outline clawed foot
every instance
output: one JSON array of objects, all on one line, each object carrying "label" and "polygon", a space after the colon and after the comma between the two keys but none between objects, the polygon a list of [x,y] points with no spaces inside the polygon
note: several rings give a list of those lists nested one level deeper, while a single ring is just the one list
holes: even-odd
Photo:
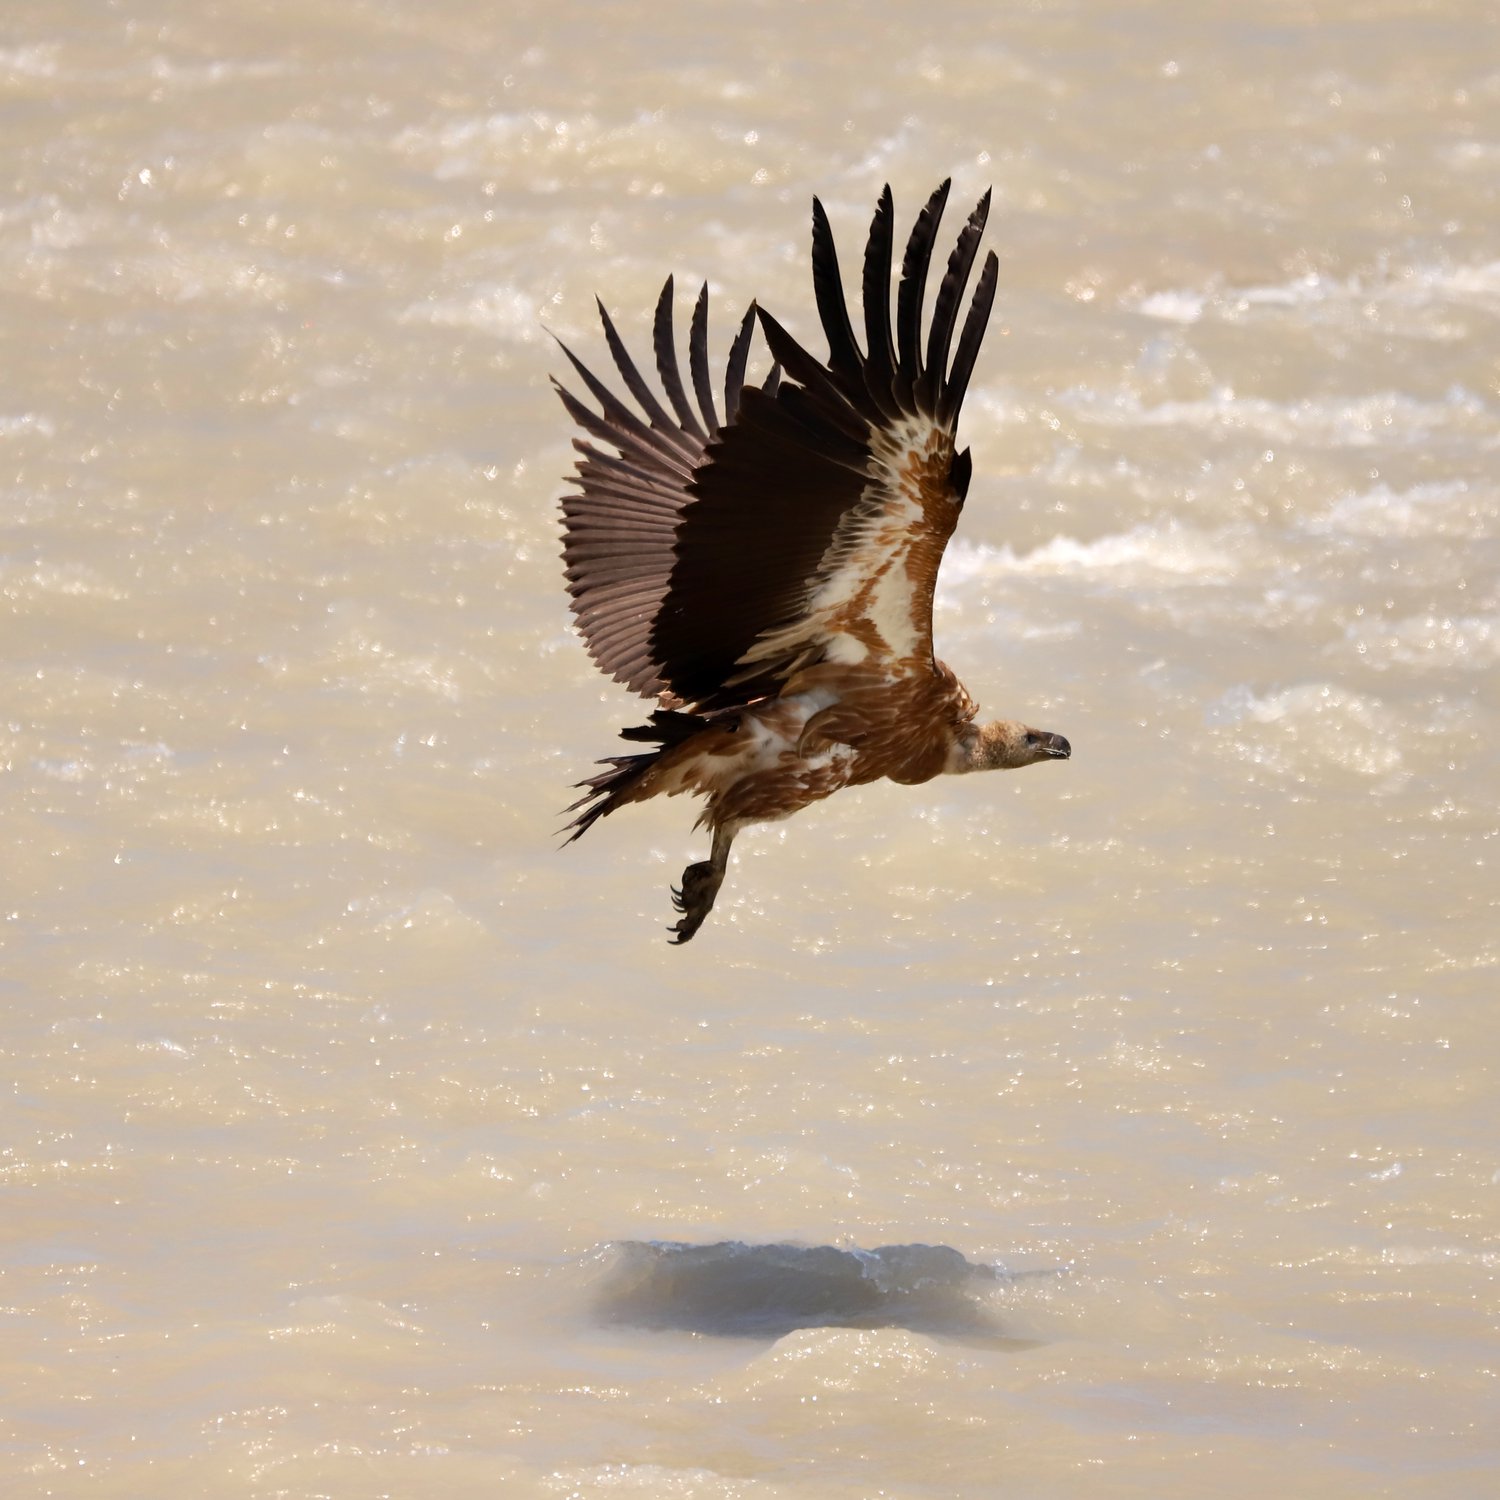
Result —
[{"label": "clawed foot", "polygon": [[698,930],[711,910],[723,877],[723,869],[715,865],[711,859],[690,865],[684,870],[682,887],[672,887],[672,902],[677,911],[683,914],[681,920],[667,930],[677,935],[670,939],[675,945],[689,941]]}]

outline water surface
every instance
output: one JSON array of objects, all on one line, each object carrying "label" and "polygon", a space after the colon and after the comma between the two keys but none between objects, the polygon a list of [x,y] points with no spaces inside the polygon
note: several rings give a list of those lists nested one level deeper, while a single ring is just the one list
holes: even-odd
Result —
[{"label": "water surface", "polygon": [[[870,1496],[1489,1496],[1500,1457],[1500,1148],[1495,1127],[1500,666],[1500,70],[1491,5],[1271,4],[1234,17],[1189,4],[586,6],[377,3],[106,6],[20,0],[0,23],[6,157],[0,206],[3,768],[0,1464],[17,1495]],[[567,623],[554,508],[571,456],[549,329],[597,362],[596,292],[641,352],[661,280],[708,281],[718,350],[752,296],[816,343],[806,255],[812,193],[820,193],[851,265],[878,191],[889,180],[903,222],[944,175],[965,208],[992,184],[1001,291],[963,420],[976,477],[937,603],[939,648],[985,707],[1068,735],[1071,763],[913,788],[867,787],[743,839],[713,919],[688,949],[667,946],[668,886],[705,849],[682,802],[632,808],[559,853],[557,809],[642,708],[594,673]],[[933,1325],[768,1327],[750,1338],[601,1317],[600,1290],[623,1244],[945,1248],[999,1275],[964,1292],[994,1338]]]}]

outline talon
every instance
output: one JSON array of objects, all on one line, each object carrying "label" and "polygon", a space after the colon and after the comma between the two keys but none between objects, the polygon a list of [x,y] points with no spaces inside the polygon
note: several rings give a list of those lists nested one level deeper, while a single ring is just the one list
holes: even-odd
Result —
[{"label": "talon", "polygon": [[667,929],[670,934],[677,934],[668,939],[674,945],[680,945],[687,942],[695,935],[702,923],[703,918],[707,915],[706,911],[700,914],[688,914],[684,916],[683,920]]},{"label": "talon", "polygon": [[681,914],[681,920],[667,930],[674,935],[670,940],[678,945],[690,940],[703,924],[711,909],[723,879],[723,865],[712,859],[691,864],[684,870],[681,886],[670,887],[673,907]]}]

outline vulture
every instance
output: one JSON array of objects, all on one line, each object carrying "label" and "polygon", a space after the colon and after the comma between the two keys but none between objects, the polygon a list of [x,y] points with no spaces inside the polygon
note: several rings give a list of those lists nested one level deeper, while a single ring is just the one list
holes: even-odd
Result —
[{"label": "vulture", "polygon": [[[736,833],[747,825],[784,818],[840,789],[880,779],[918,785],[939,775],[1014,768],[1071,756],[1067,739],[1013,720],[978,721],[977,704],[933,649],[932,604],[940,563],[971,486],[971,453],[956,448],[955,430],[995,295],[999,261],[988,252],[960,329],[959,317],[989,208],[987,192],[958,234],[923,332],[926,279],[950,186],[945,180],[926,202],[905,245],[891,314],[895,211],[889,185],[880,196],[865,246],[861,276],[863,348],[850,319],[828,216],[816,197],[812,206],[812,288],[829,353],[820,359],[753,302],[730,347],[719,410],[709,367],[706,284],[696,301],[688,341],[689,396],[677,358],[670,277],[655,307],[652,353],[665,405],[629,354],[602,302],[597,303],[605,344],[634,407],[560,346],[595,407],[553,379],[565,409],[587,436],[573,439],[579,458],[562,503],[564,564],[575,624],[600,671],[656,704],[647,723],[620,731],[625,740],[648,748],[598,761],[606,769],[580,782],[568,843],[623,805],[686,792],[706,799],[697,825],[712,832],[710,857],[687,866],[672,898],[680,919],[668,930],[679,945],[695,936],[716,901]],[[773,362],[761,386],[745,383],[750,345],[758,325]]]}]

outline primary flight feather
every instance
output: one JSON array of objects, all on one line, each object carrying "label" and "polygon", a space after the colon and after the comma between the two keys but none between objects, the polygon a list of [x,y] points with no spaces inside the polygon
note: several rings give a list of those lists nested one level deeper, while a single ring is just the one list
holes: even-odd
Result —
[{"label": "primary flight feather", "polygon": [[[954,432],[995,294],[998,260],[988,252],[961,327],[957,323],[989,207],[987,193],[962,228],[939,285],[923,350],[923,305],[927,274],[949,188],[946,180],[927,201],[906,244],[891,324],[894,209],[889,186],[881,194],[865,248],[862,281],[864,349],[849,316],[828,216],[814,198],[812,256],[815,301],[830,351],[824,360],[809,353],[766,310],[750,305],[729,353],[720,422],[707,353],[707,286],[697,298],[688,340],[691,401],[677,361],[670,277],[655,308],[653,360],[670,412],[643,377],[600,303],[605,342],[636,411],[563,348],[598,411],[554,381],[567,411],[594,440],[574,439],[580,458],[563,504],[565,565],[575,621],[592,657],[603,672],[658,704],[647,724],[621,733],[654,749],[608,758],[573,807],[572,839],[624,804],[687,791],[707,799],[698,823],[712,829],[712,854],[684,870],[673,941],[689,941],[714,905],[735,835],[746,824],[783,818],[844,787],[883,778],[917,784],[935,776],[1069,758],[1068,740],[1008,719],[979,724],[976,706],[952,672],[932,654],[932,600],[942,556],[970,488],[970,453],[956,449]],[[762,386],[743,383],[757,322],[775,362]]]}]

